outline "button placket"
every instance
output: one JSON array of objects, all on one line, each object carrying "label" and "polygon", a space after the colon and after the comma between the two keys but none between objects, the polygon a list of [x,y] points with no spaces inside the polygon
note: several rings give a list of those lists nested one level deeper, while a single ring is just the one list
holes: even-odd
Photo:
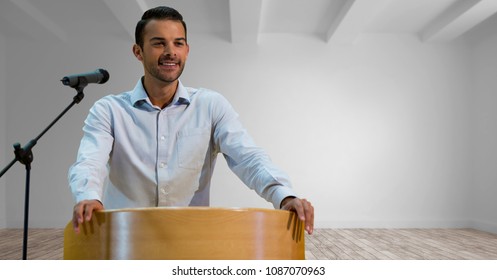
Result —
[{"label": "button placket", "polygon": [[158,141],[157,146],[157,183],[158,191],[159,205],[165,205],[168,193],[166,187],[166,183],[169,176],[167,166],[168,168],[168,157],[167,136],[168,128],[167,115],[164,110],[159,113],[158,118],[158,125],[157,134],[158,132],[157,141]]}]

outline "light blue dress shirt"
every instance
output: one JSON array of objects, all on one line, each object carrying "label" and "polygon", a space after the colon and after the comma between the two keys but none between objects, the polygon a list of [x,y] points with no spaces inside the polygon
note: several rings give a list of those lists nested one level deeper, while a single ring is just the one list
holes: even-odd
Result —
[{"label": "light blue dress shirt", "polygon": [[208,206],[211,180],[218,153],[222,153],[232,171],[250,188],[278,208],[286,196],[297,196],[292,189],[287,175],[275,166],[263,149],[257,146],[242,125],[237,114],[227,100],[219,94],[211,90],[187,88],[180,81],[176,93],[170,105],[163,109],[151,104],[140,79],[132,91],[116,95],[105,96],[93,105],[83,127],[84,135],[81,142],[76,161],[70,168],[68,178],[75,202],[87,199],[96,199],[102,201],[106,209],[164,206]]}]

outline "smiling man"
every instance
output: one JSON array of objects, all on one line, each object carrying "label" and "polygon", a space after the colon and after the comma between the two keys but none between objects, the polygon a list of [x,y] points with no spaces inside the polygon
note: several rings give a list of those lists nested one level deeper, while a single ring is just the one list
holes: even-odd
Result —
[{"label": "smiling man", "polygon": [[145,207],[190,206],[208,206],[211,180],[217,156],[221,152],[226,159],[229,167],[246,185],[272,204],[275,208],[296,211],[300,219],[304,221],[307,232],[312,234],[314,219],[314,208],[307,200],[299,198],[292,189],[287,175],[273,164],[264,150],[257,146],[241,124],[237,114],[223,96],[211,90],[184,87],[179,79],[185,66],[189,51],[186,25],[181,14],[172,8],[161,6],[145,12],[136,27],[133,55],[143,64],[144,74],[133,90],[116,95],[109,95],[97,101],[90,110],[83,129],[84,133],[76,161],[69,170],[69,183],[76,203],[73,213],[73,227],[77,233],[83,220],[90,220],[94,210]]}]

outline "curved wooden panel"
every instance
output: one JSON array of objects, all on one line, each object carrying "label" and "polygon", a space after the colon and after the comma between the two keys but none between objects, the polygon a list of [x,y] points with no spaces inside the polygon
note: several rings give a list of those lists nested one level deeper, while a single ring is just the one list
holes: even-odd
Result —
[{"label": "curved wooden panel", "polygon": [[82,224],[80,234],[75,234],[70,221],[66,227],[64,234],[64,259],[175,259],[179,260],[192,259],[206,260],[211,259],[305,259],[304,225],[293,212],[280,210],[245,208],[227,208],[187,207],[185,208],[151,208],[108,210],[96,212],[92,220]]}]

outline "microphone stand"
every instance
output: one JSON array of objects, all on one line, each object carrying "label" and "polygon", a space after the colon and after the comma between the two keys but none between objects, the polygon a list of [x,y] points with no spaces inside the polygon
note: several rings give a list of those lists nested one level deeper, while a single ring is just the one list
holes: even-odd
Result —
[{"label": "microphone stand", "polygon": [[24,222],[23,239],[23,251],[22,256],[23,260],[27,260],[28,225],[29,211],[29,202],[30,180],[31,163],[33,160],[33,156],[32,149],[37,143],[40,138],[70,109],[76,104],[80,103],[80,102],[84,97],[83,89],[88,83],[84,81],[80,81],[79,85],[75,88],[77,92],[69,106],[64,109],[37,137],[29,141],[22,149],[20,143],[13,144],[15,157],[0,173],[0,178],[18,161],[25,166],[26,171],[25,188]]}]

